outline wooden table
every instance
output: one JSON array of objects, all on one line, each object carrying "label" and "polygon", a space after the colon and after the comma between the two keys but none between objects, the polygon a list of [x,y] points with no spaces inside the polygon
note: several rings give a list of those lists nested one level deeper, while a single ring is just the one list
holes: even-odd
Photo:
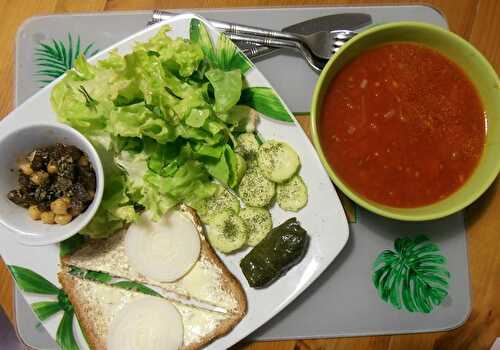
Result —
[{"label": "wooden table", "polygon": [[[271,350],[297,350],[356,349],[365,350],[380,349],[401,350],[450,349],[489,349],[495,338],[500,336],[500,191],[497,178],[496,183],[475,203],[466,212],[469,243],[469,254],[473,299],[471,315],[465,325],[453,331],[424,334],[312,340],[300,340],[273,342],[245,343],[237,345],[234,349]],[[0,5],[0,51],[2,55],[0,70],[0,118],[6,115],[13,109],[14,79],[14,51],[16,31],[22,22],[34,15],[58,13],[124,10],[142,10],[158,8],[201,8],[276,6],[325,5],[344,4],[420,3],[420,1],[353,0],[206,0],[202,1],[190,0],[179,1],[99,0],[21,0],[1,0]],[[500,0],[428,0],[428,2],[444,13],[448,20],[451,30],[470,41],[484,54],[498,71],[500,70]],[[14,318],[12,299],[12,280],[0,258],[0,304],[13,322]]]}]

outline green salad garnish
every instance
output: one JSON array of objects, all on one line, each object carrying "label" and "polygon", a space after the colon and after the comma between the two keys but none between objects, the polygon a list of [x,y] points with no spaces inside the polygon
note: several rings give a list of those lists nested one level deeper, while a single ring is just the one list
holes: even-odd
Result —
[{"label": "green salad garnish", "polygon": [[53,88],[51,101],[59,120],[82,132],[94,145],[100,154],[105,172],[105,188],[102,203],[96,215],[82,233],[95,237],[108,236],[136,219],[139,211],[146,208],[157,219],[170,208],[181,202],[197,203],[213,196],[219,190],[213,179],[231,188],[236,187],[241,177],[235,149],[236,137],[243,132],[254,131],[254,112],[250,107],[239,104],[245,83],[240,69],[225,69],[209,58],[199,44],[182,38],[174,39],[165,34],[170,28],[166,26],[147,42],[137,43],[131,53],[122,55],[115,51],[95,65],[88,63],[82,55],[75,62],[74,68]]}]

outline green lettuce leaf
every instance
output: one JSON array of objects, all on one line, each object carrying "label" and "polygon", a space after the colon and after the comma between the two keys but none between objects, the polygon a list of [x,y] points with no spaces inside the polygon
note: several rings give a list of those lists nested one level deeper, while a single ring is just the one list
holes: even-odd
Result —
[{"label": "green lettuce leaf", "polygon": [[230,146],[227,143],[222,149],[221,156],[217,159],[209,159],[204,161],[205,166],[210,174],[216,179],[225,184],[231,187],[235,187],[238,181],[236,156],[234,152]]},{"label": "green lettuce leaf", "polygon": [[172,176],[164,177],[149,170],[145,176],[144,196],[140,203],[153,213],[153,219],[157,219],[163,215],[168,209],[180,202],[187,202],[194,199],[201,199],[210,197],[216,192],[216,185],[211,182],[207,171],[201,162],[193,160],[189,160],[178,168],[176,172]]},{"label": "green lettuce leaf", "polygon": [[200,46],[180,38],[173,39],[168,36],[167,33],[171,28],[167,25],[160,29],[156,35],[151,38],[148,42],[136,44],[134,50],[139,51],[152,52],[156,52],[160,61],[174,63],[178,68],[178,72],[180,76],[185,77],[192,75],[197,68],[204,57],[203,51]]},{"label": "green lettuce leaf", "polygon": [[230,110],[233,106],[237,104],[241,96],[242,84],[241,70],[234,70],[226,72],[219,69],[212,69],[205,73],[205,75],[210,82],[214,90],[215,100],[215,104],[214,108],[216,113],[224,113]]},{"label": "green lettuce leaf", "polygon": [[160,143],[164,143],[175,140],[177,136],[175,130],[175,126],[168,124],[164,119],[160,118],[154,113],[142,102],[135,104],[116,108],[109,113],[108,130],[112,135],[126,137],[140,137],[147,136],[155,140]]},{"label": "green lettuce leaf", "polygon": [[104,149],[102,146],[96,147],[102,162],[104,171],[104,191],[101,203],[96,213],[90,222],[80,233],[96,238],[107,237],[123,227],[126,222],[132,222],[138,217],[127,193],[127,178],[121,168],[117,166],[113,158],[113,153]]},{"label": "green lettuce leaf", "polygon": [[205,123],[210,114],[210,111],[206,109],[192,109],[186,119],[185,122],[187,125],[195,128],[199,128],[203,126]]}]

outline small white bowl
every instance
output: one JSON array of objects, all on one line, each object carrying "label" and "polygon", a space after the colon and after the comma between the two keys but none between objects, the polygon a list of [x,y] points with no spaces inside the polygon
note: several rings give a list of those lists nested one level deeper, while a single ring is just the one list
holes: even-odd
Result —
[{"label": "small white bowl", "polygon": [[[102,198],[104,186],[104,176],[102,164],[96,151],[92,145],[84,136],[74,129],[65,125],[56,123],[40,123],[18,128],[8,134],[0,140],[0,223],[10,229],[17,240],[21,243],[27,245],[44,245],[56,243],[64,240],[79,232],[83,227],[87,225],[97,211]],[[51,145],[57,143],[61,143],[75,146],[85,153],[91,162],[96,175],[96,192],[93,200],[86,210],[69,223],[65,225],[51,225],[32,220],[29,215],[27,209],[21,207],[8,200],[7,195],[10,190],[15,189],[18,183],[18,173],[17,164],[19,159],[28,154],[36,148]]]}]

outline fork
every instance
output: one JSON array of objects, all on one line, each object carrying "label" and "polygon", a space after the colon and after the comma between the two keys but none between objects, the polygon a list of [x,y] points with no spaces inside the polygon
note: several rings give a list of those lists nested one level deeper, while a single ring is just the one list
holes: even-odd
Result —
[{"label": "fork", "polygon": [[297,41],[258,37],[233,34],[225,34],[231,39],[240,42],[249,43],[257,45],[261,45],[254,48],[246,48],[241,51],[250,57],[254,57],[261,49],[271,47],[290,48],[299,50],[311,68],[317,72],[321,72],[328,60],[326,59],[320,58],[312,54],[310,50],[301,42]]},{"label": "fork", "polygon": [[[322,56],[317,56],[323,59],[329,59],[331,55],[338,51],[340,47],[357,34],[358,33],[348,30],[333,30],[328,32],[317,32],[312,34],[312,36],[323,37],[323,41],[325,36],[329,33],[331,43],[330,52],[328,55],[328,48],[321,48],[322,51],[325,51]],[[273,48],[264,46],[262,44],[252,43],[252,47],[247,49],[241,50],[250,58],[255,58],[263,56],[269,53],[274,51]],[[315,51],[310,47],[309,47],[314,55]],[[244,44],[247,41],[243,41]]]}]

